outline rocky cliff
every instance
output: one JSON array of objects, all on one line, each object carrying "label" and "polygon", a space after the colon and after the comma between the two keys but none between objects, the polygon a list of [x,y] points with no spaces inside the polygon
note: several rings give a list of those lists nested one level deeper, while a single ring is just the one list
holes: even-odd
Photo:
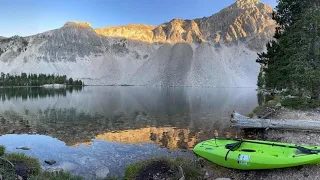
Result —
[{"label": "rocky cliff", "polygon": [[255,87],[259,70],[259,65],[255,63],[256,53],[262,51],[265,43],[272,38],[275,24],[271,18],[273,11],[271,7],[255,0],[237,0],[234,4],[211,16],[192,20],[174,19],[158,26],[140,25],[131,25],[93,29],[89,23],[67,22],[62,28],[27,37],[16,36],[0,40],[0,71],[7,73],[31,72],[36,73],[58,73],[82,80],[87,84],[122,85],[122,84],[137,85],[193,86],[228,87]]},{"label": "rocky cliff", "polygon": [[206,17],[192,20],[174,19],[168,22],[155,27],[146,25],[132,25],[116,27],[110,27],[95,29],[98,34],[108,37],[115,37],[124,38],[152,43],[157,42],[167,43],[190,42],[198,43],[203,42],[225,43],[239,40],[244,41],[248,38],[252,38],[257,37],[262,39],[265,38],[269,39],[274,31],[274,22],[271,17],[273,11],[272,7],[259,2],[258,0],[237,0],[234,4],[209,17]]}]

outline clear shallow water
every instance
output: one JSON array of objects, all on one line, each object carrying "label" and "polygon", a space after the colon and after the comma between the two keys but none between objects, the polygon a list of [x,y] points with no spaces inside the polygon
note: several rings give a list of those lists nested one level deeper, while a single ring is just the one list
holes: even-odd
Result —
[{"label": "clear shallow water", "polygon": [[49,90],[38,88],[0,89],[0,134],[0,144],[6,145],[9,151],[21,151],[15,147],[24,146],[29,146],[33,149],[24,152],[32,156],[38,157],[42,161],[50,157],[58,161],[57,166],[67,162],[73,164],[71,171],[75,174],[85,175],[88,179],[94,177],[94,171],[101,166],[107,166],[111,174],[121,176],[125,167],[132,162],[156,156],[167,156],[171,157],[191,156],[180,149],[191,149],[197,142],[217,136],[238,136],[238,131],[230,128],[229,117],[233,110],[247,115],[258,103],[256,89],[240,88],[181,88],[153,87],[84,87],[83,89]]}]

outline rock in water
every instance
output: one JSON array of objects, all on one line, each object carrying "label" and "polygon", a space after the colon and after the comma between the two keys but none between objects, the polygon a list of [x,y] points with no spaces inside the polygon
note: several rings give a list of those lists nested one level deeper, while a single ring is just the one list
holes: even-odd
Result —
[{"label": "rock in water", "polygon": [[107,177],[110,172],[108,167],[103,166],[103,167],[98,168],[95,172],[96,178],[98,179],[102,179]]},{"label": "rock in water", "polygon": [[46,172],[50,174],[55,176],[59,174],[61,172],[63,172],[63,169],[59,168],[47,168],[49,169],[45,169],[45,173]]},{"label": "rock in water", "polygon": [[56,161],[52,159],[48,159],[50,160],[45,160],[44,162],[49,165],[52,165],[56,163]]},{"label": "rock in water", "polygon": [[75,164],[70,162],[64,162],[62,163],[58,166],[55,168],[59,168],[64,170],[65,171],[72,171],[78,168],[79,167]]},{"label": "rock in water", "polygon": [[23,147],[17,147],[16,149],[26,150],[30,150],[32,148],[30,147],[25,146]]}]

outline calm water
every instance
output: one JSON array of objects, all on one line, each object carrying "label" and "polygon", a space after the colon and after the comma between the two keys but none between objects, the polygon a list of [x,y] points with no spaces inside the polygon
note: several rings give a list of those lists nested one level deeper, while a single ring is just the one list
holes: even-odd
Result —
[{"label": "calm water", "polygon": [[[58,161],[56,167],[68,167],[72,173],[83,175],[89,179],[94,177],[95,170],[102,166],[108,167],[112,175],[119,176],[123,175],[123,169],[132,162],[156,156],[167,156],[171,157],[182,156],[191,156],[180,149],[191,149],[197,142],[217,136],[238,136],[238,130],[230,129],[229,117],[233,110],[247,115],[258,103],[256,89],[240,88],[177,88],[155,87],[84,87],[83,89],[53,90],[38,88],[29,88],[0,89],[0,139],[0,144],[6,145],[9,151],[20,152],[16,147],[28,146],[32,149],[24,152],[29,155],[37,157],[42,161],[47,158],[52,158]],[[48,167],[43,163],[44,168]]]}]

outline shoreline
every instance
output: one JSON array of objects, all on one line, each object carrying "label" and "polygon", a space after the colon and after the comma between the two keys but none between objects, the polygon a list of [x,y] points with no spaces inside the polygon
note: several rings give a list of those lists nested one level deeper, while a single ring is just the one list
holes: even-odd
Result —
[{"label": "shoreline", "polygon": [[[305,179],[319,179],[320,175],[320,165],[308,165],[296,167],[281,169],[268,170],[252,171],[244,171],[232,169],[225,168],[205,160],[201,162],[203,167],[202,169],[205,173],[204,178],[208,179],[227,178],[240,180],[255,179],[260,179],[265,180],[269,179],[278,180]],[[247,137],[264,140],[284,142],[290,143],[305,144],[320,144],[320,133],[314,133],[302,132],[291,130],[275,130],[272,129],[268,130],[258,130],[244,131],[243,134],[247,136]],[[283,119],[297,119],[320,120],[320,110],[315,109],[305,110],[295,110],[284,108],[282,108],[278,113],[272,116],[272,118]],[[190,154],[193,152],[189,150],[185,150]],[[146,159],[153,159],[153,157],[149,157],[151,158]],[[198,158],[199,161],[203,158]],[[191,155],[195,158],[197,156]]]},{"label": "shoreline", "polygon": [[[44,85],[41,86],[0,86],[0,89],[4,89],[15,88],[34,88],[39,87],[39,88],[41,87],[46,88],[42,86]],[[66,88],[69,87],[83,87],[88,85],[81,86],[77,85],[68,85],[60,84],[62,85],[66,87]],[[55,84],[47,84],[45,85],[50,85],[50,86]],[[61,89],[63,89],[62,87]]]},{"label": "shoreline", "polygon": [[[234,169],[230,169],[222,167],[206,161],[205,164],[205,169],[213,175],[208,178],[213,179],[221,177],[226,177],[232,179],[242,180],[253,179],[267,180],[271,179],[276,180],[309,179],[320,179],[320,164],[306,165],[294,167],[280,169],[276,169],[253,171],[243,171]],[[313,132],[294,130],[289,130],[271,129],[267,130],[261,129],[248,129],[246,130],[242,130],[245,137],[246,138],[289,143],[305,145],[320,145],[320,132]],[[320,121],[320,109],[313,109],[301,110],[289,109],[283,107],[277,111],[277,113],[271,115],[267,118],[276,119],[290,119],[309,120]]]},{"label": "shoreline", "polygon": [[[249,171],[245,172],[243,171],[235,170],[224,168],[204,160],[202,169],[206,172],[205,178],[209,179],[224,178],[238,179],[242,180],[249,179],[270,179],[272,178],[276,180],[284,179],[286,176],[291,177],[295,177],[295,171],[299,170],[303,170],[302,174],[297,174],[298,179],[302,179],[306,176],[314,178],[318,178],[316,173],[310,171],[308,168],[314,171],[318,171],[320,166],[314,165],[310,165],[301,167],[273,170],[253,171]],[[245,139],[246,137],[258,139],[274,141],[289,142],[304,144],[306,139],[310,138],[310,142],[309,140],[308,143],[312,144],[317,141],[312,140],[312,138],[320,138],[317,134],[311,135],[305,132],[300,133],[301,135],[297,136],[297,132],[274,130],[269,130],[265,131],[264,130],[260,131],[244,131],[238,135],[244,135]],[[271,115],[275,118],[295,119],[312,118],[320,119],[320,112],[316,109],[303,111],[301,110],[296,110],[288,109],[281,107],[279,113]],[[197,157],[191,152],[193,151],[185,150],[193,159]],[[60,160],[56,158],[59,162],[57,163],[70,162],[66,159]],[[152,155],[144,158],[149,159],[155,157],[157,157]],[[110,169],[111,175],[115,170],[111,168],[107,165]],[[177,157],[175,153],[170,153],[170,156]],[[270,105],[277,105],[278,102],[274,102]],[[79,169],[86,171],[79,166]],[[89,172],[94,174],[94,170]],[[140,157],[138,161],[142,160]],[[320,142],[320,140],[316,143]],[[43,160],[43,158],[40,159]]]}]

